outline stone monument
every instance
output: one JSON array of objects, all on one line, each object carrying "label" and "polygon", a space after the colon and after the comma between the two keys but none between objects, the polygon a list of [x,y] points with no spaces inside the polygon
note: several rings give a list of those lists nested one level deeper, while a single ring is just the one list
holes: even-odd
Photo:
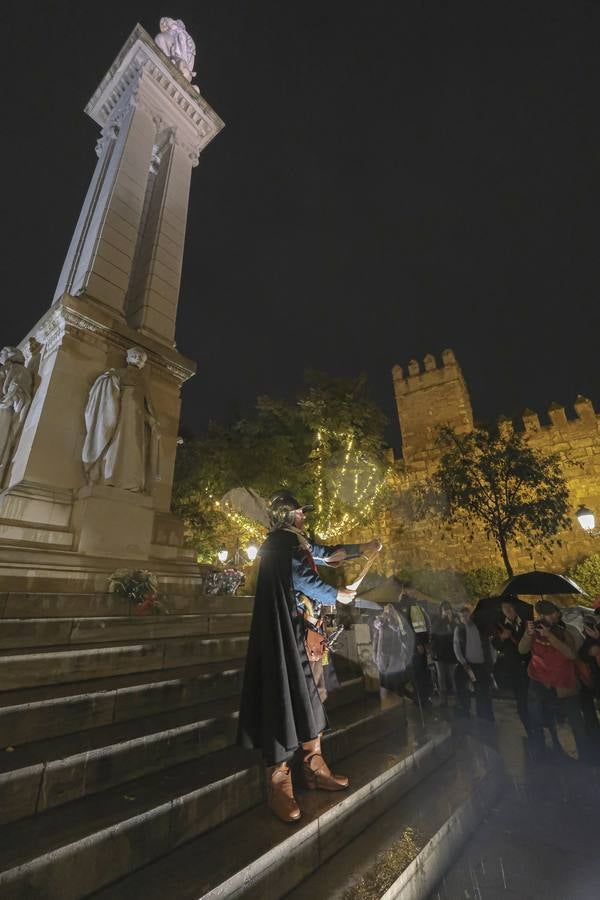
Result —
[{"label": "stone monument", "polygon": [[98,160],[58,282],[52,305],[16,348],[5,348],[0,355],[0,576],[3,590],[105,590],[107,575],[118,567],[151,567],[166,586],[181,591],[197,586],[199,574],[192,552],[182,549],[182,525],[170,512],[170,506],[182,384],[195,373],[195,364],[177,351],[174,340],[191,174],[201,152],[224,125],[192,83],[196,47],[181,21],[163,18],[155,41],[137,24],[85,109],[102,130],[96,148]]}]

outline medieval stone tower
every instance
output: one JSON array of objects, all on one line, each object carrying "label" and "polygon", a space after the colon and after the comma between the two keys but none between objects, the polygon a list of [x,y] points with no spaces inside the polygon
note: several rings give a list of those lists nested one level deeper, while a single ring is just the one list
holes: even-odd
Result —
[{"label": "medieval stone tower", "polygon": [[473,414],[467,386],[453,352],[449,349],[442,352],[442,366],[438,367],[435,357],[431,354],[425,357],[423,370],[415,359],[409,363],[407,376],[401,366],[397,365],[393,368],[393,381],[402,439],[404,461],[408,467],[415,469],[426,469],[434,451],[437,433],[441,426],[448,425],[458,433],[467,433],[473,429]]}]

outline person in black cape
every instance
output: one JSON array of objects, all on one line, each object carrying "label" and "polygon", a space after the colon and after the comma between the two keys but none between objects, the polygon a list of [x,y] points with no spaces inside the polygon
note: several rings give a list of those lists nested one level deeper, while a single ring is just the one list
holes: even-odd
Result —
[{"label": "person in black cape", "polygon": [[247,655],[239,718],[238,743],[243,747],[261,750],[267,771],[267,790],[268,804],[275,815],[285,822],[297,821],[301,814],[295,797],[288,763],[300,745],[303,750],[302,772],[305,784],[309,789],[340,790],[349,786],[346,776],[332,774],[323,757],[320,736],[327,726],[327,719],[319,689],[322,673],[317,673],[317,681],[305,648],[305,617],[309,612],[313,620],[317,617],[321,604],[350,603],[356,593],[344,588],[338,589],[322,581],[317,574],[316,561],[336,565],[347,559],[377,552],[381,547],[379,540],[363,545],[320,546],[309,540],[302,530],[305,515],[312,507],[302,506],[289,492],[279,491],[271,500],[270,511],[274,527],[260,549],[260,564]]}]

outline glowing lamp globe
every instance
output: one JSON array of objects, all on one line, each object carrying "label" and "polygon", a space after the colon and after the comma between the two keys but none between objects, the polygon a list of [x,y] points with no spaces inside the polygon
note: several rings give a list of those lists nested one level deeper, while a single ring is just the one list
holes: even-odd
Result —
[{"label": "glowing lamp globe", "polygon": [[250,562],[254,562],[258,554],[258,548],[255,544],[251,544],[247,547],[246,552],[247,556]]},{"label": "glowing lamp globe", "polygon": [[223,564],[227,561],[228,555],[228,551],[226,548],[222,548],[218,551],[217,555],[219,562]]},{"label": "glowing lamp globe", "polygon": [[595,530],[595,516],[592,510],[582,505],[576,512],[576,516],[580,525],[584,531],[589,532]]}]

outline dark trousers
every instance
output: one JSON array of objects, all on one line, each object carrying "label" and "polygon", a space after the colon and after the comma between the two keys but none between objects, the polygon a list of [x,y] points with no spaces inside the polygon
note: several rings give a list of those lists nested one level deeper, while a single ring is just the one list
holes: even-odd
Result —
[{"label": "dark trousers", "polygon": [[507,685],[512,692],[516,702],[517,711],[519,718],[528,734],[529,734],[529,717],[528,698],[529,680],[526,669],[521,666],[509,672],[507,680]]},{"label": "dark trousers", "polygon": [[564,717],[572,730],[579,758],[586,758],[588,754],[588,742],[579,698],[577,694],[561,698],[557,696],[555,689],[534,680],[530,680],[528,709],[529,713],[530,738],[535,748],[541,750],[545,747],[543,728],[548,728],[556,742],[556,731],[557,717]]},{"label": "dark trousers", "polygon": [[[476,715],[480,718],[494,720],[491,692],[491,680],[489,671],[485,664],[469,664],[474,674],[476,679],[473,685],[476,709]],[[458,664],[455,670],[455,682],[457,697],[457,711],[463,715],[470,716],[470,693],[469,688],[470,680],[462,665]]]},{"label": "dark trousers", "polygon": [[580,703],[586,731],[588,736],[592,737],[597,741],[600,736],[600,725],[596,708],[595,695],[593,690],[583,685],[580,692]]},{"label": "dark trousers", "polygon": [[442,660],[435,660],[435,665],[437,676],[437,680],[439,695],[442,703],[446,703],[448,693],[454,692],[454,682],[453,675],[456,663]]},{"label": "dark trousers", "polygon": [[427,660],[425,645],[418,642],[422,652],[416,649],[412,662],[412,678],[415,691],[421,703],[427,702],[431,698],[432,690],[432,685]]}]

